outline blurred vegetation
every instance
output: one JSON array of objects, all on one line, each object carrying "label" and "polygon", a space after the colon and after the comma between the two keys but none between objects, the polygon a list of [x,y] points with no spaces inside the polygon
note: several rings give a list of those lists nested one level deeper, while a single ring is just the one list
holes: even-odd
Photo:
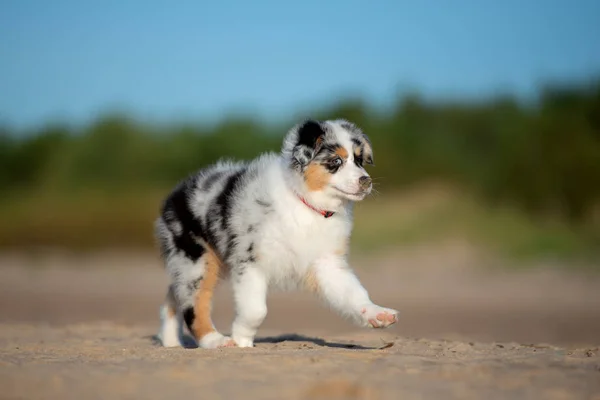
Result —
[{"label": "blurred vegetation", "polygon": [[[600,80],[580,83],[556,84],[541,89],[537,101],[523,102],[509,96],[469,102],[427,102],[415,95],[402,96],[389,111],[374,110],[359,99],[349,99],[309,116],[320,119],[344,117],[356,123],[370,136],[375,148],[375,167],[370,169],[383,196],[368,201],[357,210],[357,224],[364,223],[357,240],[368,246],[377,244],[398,245],[420,236],[424,240],[435,230],[426,226],[465,223],[476,227],[474,237],[481,237],[487,226],[491,243],[513,243],[509,247],[517,253],[554,254],[598,254],[600,250],[599,208],[600,202]],[[74,248],[106,246],[153,246],[151,226],[163,196],[178,181],[190,173],[222,157],[249,159],[267,150],[278,151],[285,132],[303,116],[283,125],[270,124],[249,118],[231,116],[214,125],[192,124],[148,125],[121,115],[105,115],[85,127],[78,128],[57,124],[46,126],[33,132],[17,133],[6,127],[0,129],[0,247],[62,246]],[[394,209],[394,204],[400,204],[402,195],[428,182],[440,182],[455,189],[456,196],[437,212],[424,211],[416,226],[422,234],[407,233],[409,222],[397,217],[403,213]],[[381,210],[380,199],[385,199],[388,209],[383,219],[361,217]],[[387,240],[369,240],[381,236]]]}]

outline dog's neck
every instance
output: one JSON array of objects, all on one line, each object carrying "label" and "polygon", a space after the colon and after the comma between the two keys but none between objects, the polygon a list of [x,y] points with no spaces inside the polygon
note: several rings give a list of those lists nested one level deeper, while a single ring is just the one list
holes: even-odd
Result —
[{"label": "dog's neck", "polygon": [[350,201],[328,195],[323,191],[312,191],[307,188],[302,175],[296,171],[287,168],[284,175],[285,179],[285,183],[289,189],[299,201],[303,202],[308,208],[312,208],[317,213],[336,213],[345,212],[349,202]]},{"label": "dog's neck", "polygon": [[340,199],[333,199],[322,192],[308,191],[307,190],[299,191],[294,190],[295,194],[301,202],[302,202],[309,208],[327,218],[331,217],[334,214],[342,212],[344,209],[345,202]]}]

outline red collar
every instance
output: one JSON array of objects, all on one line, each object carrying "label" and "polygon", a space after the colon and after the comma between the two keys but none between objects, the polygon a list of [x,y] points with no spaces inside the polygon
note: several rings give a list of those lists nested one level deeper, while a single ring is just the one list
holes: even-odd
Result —
[{"label": "red collar", "polygon": [[334,212],[330,211],[326,211],[318,209],[313,206],[306,201],[302,196],[298,195],[296,196],[308,207],[316,212],[320,214],[325,218],[329,218],[334,215]]}]

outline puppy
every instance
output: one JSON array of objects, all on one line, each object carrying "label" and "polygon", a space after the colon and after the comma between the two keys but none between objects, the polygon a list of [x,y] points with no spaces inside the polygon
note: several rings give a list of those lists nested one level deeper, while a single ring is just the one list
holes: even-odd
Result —
[{"label": "puppy", "polygon": [[[356,125],[345,120],[314,121],[309,119],[293,127],[285,136],[280,154],[267,153],[250,162],[236,162],[222,161],[204,169],[182,181],[164,201],[161,214],[155,224],[155,231],[170,282],[165,304],[161,308],[162,327],[158,335],[164,347],[180,346],[184,322],[202,349],[229,346],[252,347],[256,333],[267,313],[266,298],[268,290],[273,287],[284,289],[304,288],[315,293],[341,315],[364,327],[385,328],[397,321],[399,311],[375,305],[347,263],[348,244],[352,226],[352,204],[368,196],[372,189],[371,178],[364,168],[366,164],[373,164],[373,152],[370,140]],[[215,329],[211,319],[211,301],[214,289],[222,277],[232,281],[236,311],[230,337],[224,336]]]}]

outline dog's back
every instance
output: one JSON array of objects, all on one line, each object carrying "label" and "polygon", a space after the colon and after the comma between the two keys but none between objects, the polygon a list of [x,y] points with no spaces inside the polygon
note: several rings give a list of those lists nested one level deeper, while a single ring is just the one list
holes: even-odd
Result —
[{"label": "dog's back", "polygon": [[169,257],[175,253],[180,252],[195,262],[202,255],[203,249],[208,244],[212,249],[225,252],[223,242],[230,242],[232,233],[227,228],[230,224],[232,204],[235,200],[234,196],[239,190],[244,182],[242,179],[248,171],[248,163],[221,163],[204,169],[180,182],[164,201],[160,216],[157,222],[156,234],[164,257]]}]

